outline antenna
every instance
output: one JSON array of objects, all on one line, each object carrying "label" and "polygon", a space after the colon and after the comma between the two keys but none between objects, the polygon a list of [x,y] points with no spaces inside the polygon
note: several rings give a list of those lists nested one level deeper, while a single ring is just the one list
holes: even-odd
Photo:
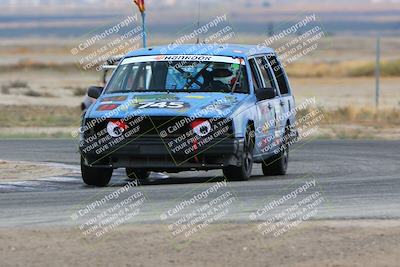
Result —
[{"label": "antenna", "polygon": [[[198,0],[198,9],[197,24],[197,28],[201,27],[200,26],[200,22],[201,10],[201,0]],[[197,35],[197,44],[201,43],[200,42],[200,37],[201,36]]]}]

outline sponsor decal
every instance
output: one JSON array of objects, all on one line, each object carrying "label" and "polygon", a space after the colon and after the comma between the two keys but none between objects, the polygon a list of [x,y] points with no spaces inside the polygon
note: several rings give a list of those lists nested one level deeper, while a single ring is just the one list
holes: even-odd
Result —
[{"label": "sponsor decal", "polygon": [[117,104],[102,104],[104,105],[100,105],[97,109],[97,111],[108,111],[113,110],[119,107],[121,105]]},{"label": "sponsor decal", "polygon": [[230,106],[232,105],[215,102],[213,103],[211,103],[202,107],[201,109],[204,110],[220,112],[224,111],[232,107]]},{"label": "sponsor decal", "polygon": [[212,56],[198,55],[165,55],[167,56],[158,57],[158,60],[177,61],[210,61],[212,58]]},{"label": "sponsor decal", "polygon": [[172,94],[154,94],[150,95],[145,95],[135,96],[134,98],[134,102],[138,102],[151,101],[170,101],[179,100],[179,99],[176,95]]},{"label": "sponsor decal", "polygon": [[233,96],[225,96],[225,103],[232,104],[234,104],[238,102],[238,101],[237,97]]},{"label": "sponsor decal", "polygon": [[127,98],[127,96],[114,96],[112,97],[106,97],[101,100],[101,102],[106,102],[121,101],[125,101]]},{"label": "sponsor decal", "polygon": [[275,108],[275,121],[276,129],[280,129],[281,127],[281,122],[280,120],[281,116],[281,112],[279,108]]},{"label": "sponsor decal", "polygon": [[201,55],[159,55],[155,56],[142,56],[127,58],[122,61],[121,65],[125,65],[127,64],[145,62],[164,61],[173,62],[171,61],[191,62],[189,61],[202,62],[213,62],[226,63],[246,65],[245,64],[244,60],[239,58],[233,58],[229,56],[221,56]]},{"label": "sponsor decal", "polygon": [[261,105],[260,110],[263,115],[266,115],[270,113],[271,111],[271,109],[267,106],[262,106]]},{"label": "sponsor decal", "polygon": [[260,148],[260,149],[264,149],[268,146],[269,142],[269,137],[266,137],[262,139],[259,144]]},{"label": "sponsor decal", "polygon": [[211,132],[212,128],[212,127],[209,121],[207,120],[197,120],[192,123],[193,132],[197,135],[201,137],[205,137],[206,136]]},{"label": "sponsor decal", "polygon": [[174,101],[154,101],[150,102],[145,102],[137,103],[136,106],[139,109],[147,109],[151,108],[156,109],[180,109],[187,108],[188,106],[188,104],[184,102]]},{"label": "sponsor decal", "polygon": [[107,131],[110,136],[115,137],[120,137],[125,131],[128,127],[126,123],[120,120],[111,120],[113,121],[109,121],[107,125]]},{"label": "sponsor decal", "polygon": [[187,95],[189,96],[185,96],[185,98],[192,99],[205,99],[206,97],[205,96],[195,95]]},{"label": "sponsor decal", "polygon": [[267,121],[262,127],[262,133],[267,134],[268,134],[270,126],[269,128],[269,125]]}]

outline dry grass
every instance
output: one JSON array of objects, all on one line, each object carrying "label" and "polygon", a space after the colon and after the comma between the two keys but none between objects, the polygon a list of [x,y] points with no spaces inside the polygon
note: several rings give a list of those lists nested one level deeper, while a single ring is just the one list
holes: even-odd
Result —
[{"label": "dry grass", "polygon": [[307,131],[312,128],[318,129],[312,133],[311,137],[321,139],[369,139],[392,140],[400,140],[400,109],[380,109],[382,110],[359,107],[342,107],[337,109],[331,110],[320,107],[312,107],[304,110],[300,110],[297,115],[298,119],[308,114],[312,114],[317,108],[323,114],[323,118],[319,121],[311,126],[307,126],[308,121],[304,121],[304,123],[298,127],[300,131],[304,130]]},{"label": "dry grass", "polygon": [[[0,107],[0,120],[2,127],[38,127],[43,126],[47,127],[51,126],[56,127],[71,127],[79,125],[81,112],[79,108],[50,106],[13,106],[5,105]],[[322,107],[317,108],[324,114],[324,118],[321,122],[322,125],[349,124],[363,126],[388,127],[400,127],[400,109],[385,109],[377,110],[372,108],[352,107],[342,107],[334,110],[326,109]],[[310,113],[317,107],[311,107],[311,108],[300,110],[297,115],[298,118]]]},{"label": "dry grass", "polygon": [[65,63],[47,62],[43,62],[31,60],[20,60],[19,62],[14,64],[0,65],[0,72],[6,73],[7,72],[23,71],[32,70],[49,70],[63,72],[70,72],[83,71],[81,66],[78,65],[78,63],[71,62]]},{"label": "dry grass", "polygon": [[[298,61],[287,65],[286,69],[290,77],[302,78],[329,77],[370,77],[375,75],[375,61],[345,60],[332,62],[322,61],[306,62],[308,61]],[[35,61],[25,60],[14,64],[4,65],[0,65],[0,72],[7,73],[12,72],[50,70],[60,72],[66,72],[70,73],[77,72],[83,72],[83,68],[76,63],[37,62]],[[400,77],[400,59],[394,60],[386,60],[381,62],[381,75],[384,77]],[[95,72],[94,68],[87,72]]]},{"label": "dry grass", "polygon": [[[322,120],[317,123],[319,131],[313,135],[314,138],[333,139],[398,139],[400,135],[400,109],[387,109],[377,110],[369,108],[345,107],[332,110],[319,107],[312,107],[307,109],[299,111],[297,115],[298,118],[310,113],[317,108],[321,110],[324,116]],[[0,106],[0,124],[4,127],[0,129],[0,138],[14,137],[23,138],[36,138],[40,137],[55,138],[70,138],[71,128],[79,127],[81,113],[78,107],[74,108],[67,107],[47,106]],[[28,130],[41,129],[41,132]]]},{"label": "dry grass", "polygon": [[[324,119],[320,122],[326,125],[342,123],[350,124],[355,125],[360,125],[382,127],[395,127],[400,126],[400,109],[391,108],[389,109],[380,109],[360,107],[341,107],[337,109],[333,110],[328,110],[323,107],[318,107],[319,111],[320,109],[324,115]],[[298,112],[297,116],[301,117],[312,112],[317,107],[311,107]]]},{"label": "dry grass", "polygon": [[13,89],[21,89],[19,88],[25,89],[29,89],[29,86],[27,82],[25,81],[15,80],[17,81],[9,81],[8,83],[4,84],[1,86],[1,90],[2,94],[10,94],[12,88]]},{"label": "dry grass", "polygon": [[[318,43],[318,49],[293,63],[288,65],[287,69],[291,77],[351,77],[370,76],[374,75],[375,65],[375,38],[365,37],[335,37],[322,38]],[[82,56],[86,56],[107,44],[107,40],[100,42],[87,51],[85,55],[72,56],[70,50],[77,45],[81,41],[72,39],[66,40],[60,40],[54,39],[45,40],[35,40],[28,42],[23,42],[15,40],[0,48],[0,72],[8,72],[32,70],[48,70],[64,72],[83,72],[82,66],[78,63]],[[381,42],[382,50],[382,75],[388,77],[400,77],[400,42],[398,38],[384,37]],[[262,35],[252,36],[241,35],[231,42],[237,43],[256,44],[262,44],[267,36]],[[168,44],[174,41],[173,38],[164,36],[153,36],[150,41],[152,45]],[[290,37],[278,41],[271,45],[275,48],[279,48],[294,38]]]},{"label": "dry grass", "polygon": [[7,83],[2,85],[1,88],[1,93],[5,95],[23,95],[33,97],[41,97],[48,98],[55,97],[54,95],[48,92],[41,92],[31,89],[30,85],[25,81],[15,80],[17,81],[10,81]]},{"label": "dry grass", "polygon": [[68,107],[44,106],[13,106],[5,105],[0,107],[0,124],[4,127],[74,127],[72,126],[79,127],[81,112],[79,107],[74,108]]},{"label": "dry grass", "polygon": [[[375,62],[361,61],[343,61],[341,62],[335,62],[331,63],[323,62],[310,63],[302,62],[295,63],[287,67],[288,74],[292,77],[299,77],[303,78],[308,77],[370,77],[375,75]],[[381,64],[381,75],[384,77],[400,77],[400,60],[394,60],[392,61],[383,61]]]}]

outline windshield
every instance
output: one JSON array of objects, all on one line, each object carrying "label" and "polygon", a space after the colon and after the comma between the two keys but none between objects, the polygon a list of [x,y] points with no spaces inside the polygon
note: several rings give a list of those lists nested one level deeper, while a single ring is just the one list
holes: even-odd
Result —
[{"label": "windshield", "polygon": [[200,61],[154,61],[130,62],[134,60],[127,59],[118,67],[113,76],[106,89],[106,93],[127,92],[158,91],[206,92],[229,92],[248,93],[248,84],[245,66],[237,60],[238,63],[230,62]]}]

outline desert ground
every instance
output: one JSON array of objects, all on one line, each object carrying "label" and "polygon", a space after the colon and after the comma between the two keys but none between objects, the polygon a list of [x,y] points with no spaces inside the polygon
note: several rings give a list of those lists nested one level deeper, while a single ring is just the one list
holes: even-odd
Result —
[{"label": "desert ground", "polygon": [[46,164],[34,162],[12,161],[0,160],[0,170],[1,168],[0,177],[0,181],[3,182],[21,180],[32,180],[42,178],[61,176],[66,174],[70,172],[70,168],[65,165],[51,164]]},{"label": "desert ground", "polygon": [[[274,238],[268,238],[257,232],[256,224],[221,224],[208,226],[207,234],[189,241],[174,239],[168,231],[166,225],[130,225],[124,226],[100,240],[93,241],[83,235],[77,230],[68,228],[0,229],[0,248],[3,266],[51,266],[72,266],[107,265],[112,258],[113,265],[124,266],[203,266],[207,265],[214,266],[248,265],[255,266],[358,266],[362,267],[389,266],[397,266],[400,259],[399,251],[400,227],[399,221],[385,220],[375,220],[353,221],[321,221],[305,222],[295,229],[281,236]],[[28,259],[26,255],[27,251],[31,251]]]}]

